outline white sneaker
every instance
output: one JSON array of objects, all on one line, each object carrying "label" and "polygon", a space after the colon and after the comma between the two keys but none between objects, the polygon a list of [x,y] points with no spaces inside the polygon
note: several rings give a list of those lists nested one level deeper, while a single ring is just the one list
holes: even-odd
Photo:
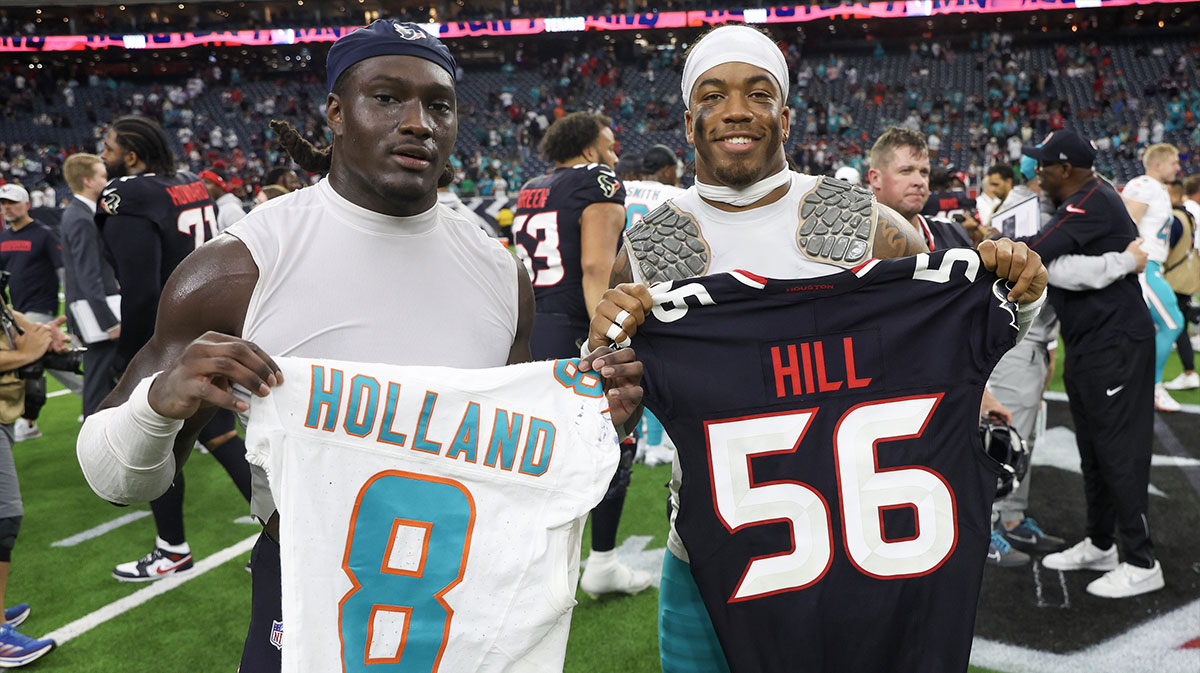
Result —
[{"label": "white sneaker", "polygon": [[1181,405],[1169,395],[1166,390],[1164,384],[1160,383],[1155,385],[1154,401],[1156,409],[1163,412],[1177,412],[1181,410]]},{"label": "white sneaker", "polygon": [[1167,390],[1192,390],[1200,388],[1200,373],[1194,372],[1189,373],[1182,373],[1170,381],[1163,384],[1163,387]]},{"label": "white sneaker", "polygon": [[1165,585],[1160,563],[1156,560],[1153,568],[1142,568],[1126,563],[1122,563],[1116,568],[1087,585],[1087,592],[1093,595],[1108,598],[1121,598],[1130,597],[1163,589]]},{"label": "white sneaker", "polygon": [[649,445],[646,450],[644,462],[647,466],[652,467],[663,464],[668,464],[672,462],[673,458],[673,451],[662,443],[657,445]]},{"label": "white sneaker", "polygon": [[37,426],[36,422],[27,421],[25,418],[18,418],[14,425],[14,442],[20,442],[29,439],[35,439],[43,436]]},{"label": "white sneaker", "polygon": [[[653,583],[653,578],[648,572],[631,569],[614,558],[604,563],[596,563],[589,561],[582,574],[580,581],[580,588],[592,598],[596,598],[600,595],[613,593],[636,594],[648,588]],[[592,556],[597,554],[593,551]]]},{"label": "white sneaker", "polygon": [[1107,550],[1102,550],[1093,545],[1089,537],[1085,537],[1081,542],[1063,551],[1046,555],[1042,560],[1042,565],[1047,568],[1057,570],[1099,570],[1108,571],[1116,569],[1118,565],[1117,549],[1115,544]]}]

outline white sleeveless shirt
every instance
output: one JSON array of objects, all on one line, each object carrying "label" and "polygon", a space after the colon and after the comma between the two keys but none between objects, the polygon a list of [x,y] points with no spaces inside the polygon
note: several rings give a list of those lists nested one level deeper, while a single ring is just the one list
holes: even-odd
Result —
[{"label": "white sleeveless shirt", "polygon": [[790,189],[782,198],[769,205],[736,212],[728,212],[714,207],[702,200],[694,186],[672,200],[677,209],[692,214],[711,250],[710,274],[741,270],[772,278],[793,278],[818,277],[838,273],[841,268],[807,258],[800,250],[796,241],[801,200],[816,184],[819,177],[792,172]]},{"label": "white sleeveless shirt", "polygon": [[[272,356],[318,357],[402,365],[430,365],[469,368],[504,366],[515,337],[518,314],[517,261],[507,249],[446,207],[438,206],[412,217],[391,217],[356,206],[335,192],[326,177],[315,186],[274,199],[257,208],[226,231],[246,244],[260,273],[247,310],[241,335]],[[275,510],[262,470],[253,467],[252,514],[265,522]]]}]

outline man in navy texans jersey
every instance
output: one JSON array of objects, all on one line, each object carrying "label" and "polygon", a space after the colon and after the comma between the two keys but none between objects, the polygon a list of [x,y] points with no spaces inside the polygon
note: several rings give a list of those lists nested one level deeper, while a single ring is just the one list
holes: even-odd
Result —
[{"label": "man in navy texans jersey", "polygon": [[676,440],[683,474],[676,525],[731,672],[966,671],[988,537],[996,467],[982,450],[977,430],[979,398],[992,367],[1018,338],[1018,308],[1006,298],[1011,286],[985,270],[977,251],[952,249],[895,260],[873,260],[845,272],[813,279],[778,281],[739,271],[659,284],[652,289],[654,308],[633,339],[644,368],[645,402]]},{"label": "man in navy texans jersey", "polygon": [[[563,117],[549,128],[538,147],[545,158],[555,163],[553,173],[530,180],[520,191],[512,228],[514,245],[532,278],[536,300],[536,314],[530,348],[535,360],[578,356],[580,343],[587,338],[590,318],[607,287],[625,221],[625,188],[614,171],[617,160],[610,118],[580,111]],[[592,551],[579,584],[588,594],[635,593],[648,587],[652,580],[648,573],[632,570],[619,563],[615,556],[616,533],[629,477],[629,468],[636,445],[623,446],[623,459],[605,500],[592,512]]]},{"label": "man in navy texans jersey", "polygon": [[[177,169],[164,132],[158,124],[143,117],[126,117],[115,120],[104,139],[103,159],[112,182],[102,191],[95,218],[121,289],[122,327],[117,348],[123,368],[152,336],[160,296],[170,274],[187,255],[213,237],[217,228],[216,207],[200,177]],[[185,481],[181,472],[169,490],[150,504],[157,528],[156,548],[141,559],[116,565],[112,573],[117,580],[132,582],[152,581],[193,568],[193,559],[185,537],[182,507]],[[219,460],[246,499],[250,498],[250,477],[243,440],[237,436],[232,412],[221,409],[201,433],[199,440]]]}]

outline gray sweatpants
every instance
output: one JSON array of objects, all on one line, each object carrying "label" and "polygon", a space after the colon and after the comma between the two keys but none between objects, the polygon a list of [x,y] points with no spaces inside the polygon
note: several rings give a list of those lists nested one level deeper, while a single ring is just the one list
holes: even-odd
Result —
[{"label": "gray sweatpants", "polygon": [[0,519],[23,516],[23,506],[17,476],[12,450],[14,442],[13,424],[0,424]]},{"label": "gray sweatpants", "polygon": [[[1005,354],[994,369],[988,383],[989,390],[1012,414],[1012,426],[1025,440],[1031,452],[1035,442],[1034,432],[1036,420],[1041,406],[1043,388],[1051,354],[1046,345],[1026,338]],[[993,502],[993,512],[1004,523],[1018,522],[1024,518],[1027,506],[1032,473],[1032,468],[1014,491],[1004,498]]]}]

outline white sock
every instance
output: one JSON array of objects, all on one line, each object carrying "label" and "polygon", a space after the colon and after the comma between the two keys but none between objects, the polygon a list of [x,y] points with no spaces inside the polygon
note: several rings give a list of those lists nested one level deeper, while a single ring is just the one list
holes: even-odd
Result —
[{"label": "white sock", "polygon": [[173,554],[190,554],[190,547],[186,541],[177,545],[173,545],[168,543],[160,537],[156,537],[156,547]]},{"label": "white sock", "polygon": [[601,551],[592,550],[588,558],[588,568],[597,570],[616,563],[616,555],[615,550]]}]

